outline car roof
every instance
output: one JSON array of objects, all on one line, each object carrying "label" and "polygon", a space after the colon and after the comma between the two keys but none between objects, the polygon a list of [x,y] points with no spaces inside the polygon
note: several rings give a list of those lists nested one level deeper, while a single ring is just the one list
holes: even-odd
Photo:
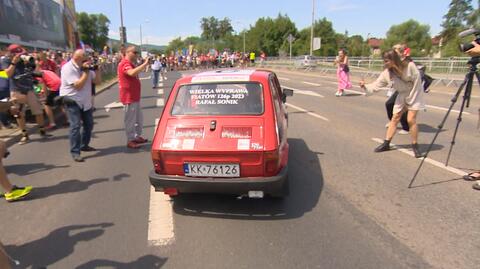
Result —
[{"label": "car roof", "polygon": [[178,80],[179,85],[194,83],[204,83],[227,82],[261,82],[267,80],[269,75],[272,73],[271,71],[262,69],[227,69],[223,70],[219,70],[203,72],[186,76]]}]

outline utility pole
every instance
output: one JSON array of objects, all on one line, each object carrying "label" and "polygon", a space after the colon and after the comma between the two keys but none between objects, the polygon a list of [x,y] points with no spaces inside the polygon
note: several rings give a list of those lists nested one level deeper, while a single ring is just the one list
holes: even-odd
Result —
[{"label": "utility pole", "polygon": [[140,23],[140,53],[142,50],[142,26]]},{"label": "utility pole", "polygon": [[124,46],[127,41],[126,38],[126,30],[123,23],[123,15],[122,0],[119,0],[120,8],[120,17],[121,21],[120,32],[120,41],[122,46]]},{"label": "utility pole", "polygon": [[245,31],[246,31],[244,28],[243,35],[243,55],[245,55]]},{"label": "utility pole", "polygon": [[313,31],[314,26],[315,10],[315,0],[312,0],[312,18],[311,33],[310,52],[310,56],[314,55],[313,54],[313,43],[314,29]]}]

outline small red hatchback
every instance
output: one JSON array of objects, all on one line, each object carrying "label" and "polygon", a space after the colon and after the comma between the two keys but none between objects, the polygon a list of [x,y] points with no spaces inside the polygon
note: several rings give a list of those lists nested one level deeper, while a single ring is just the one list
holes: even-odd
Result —
[{"label": "small red hatchback", "polygon": [[228,70],[199,73],[179,79],[175,84],[167,101],[155,133],[151,151],[154,168],[150,173],[149,178],[156,191],[162,191],[169,195],[174,196],[180,193],[222,193],[244,195],[254,198],[262,198],[266,194],[281,198],[288,194],[288,156],[289,146],[287,142],[287,112],[285,106],[286,97],[293,94],[292,90],[281,88],[275,73],[265,70]]}]

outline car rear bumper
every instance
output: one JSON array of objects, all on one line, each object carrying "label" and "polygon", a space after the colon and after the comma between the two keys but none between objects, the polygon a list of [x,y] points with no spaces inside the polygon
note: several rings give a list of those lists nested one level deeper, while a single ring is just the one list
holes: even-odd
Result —
[{"label": "car rear bumper", "polygon": [[264,193],[277,195],[282,192],[286,183],[288,176],[288,167],[284,167],[279,173],[278,175],[270,177],[255,177],[233,178],[200,178],[181,176],[173,176],[156,174],[152,169],[149,175],[150,182],[156,191],[162,191],[166,188],[175,188],[180,193],[215,193],[238,194],[245,194],[249,191],[263,191]]}]

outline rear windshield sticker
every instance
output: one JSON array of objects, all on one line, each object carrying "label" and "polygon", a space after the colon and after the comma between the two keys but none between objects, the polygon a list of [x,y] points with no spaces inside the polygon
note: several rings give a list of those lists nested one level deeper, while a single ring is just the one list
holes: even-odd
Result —
[{"label": "rear windshield sticker", "polygon": [[248,94],[248,89],[237,89],[233,88],[231,89],[190,89],[189,91],[193,105],[202,105],[209,104],[207,105],[223,104],[239,105],[239,100],[243,100]]},{"label": "rear windshield sticker", "polygon": [[250,139],[238,139],[237,145],[237,149],[240,150],[249,150],[250,148]]},{"label": "rear windshield sticker", "polygon": [[194,149],[195,141],[195,139],[185,139],[183,140],[182,149],[190,150]]}]

